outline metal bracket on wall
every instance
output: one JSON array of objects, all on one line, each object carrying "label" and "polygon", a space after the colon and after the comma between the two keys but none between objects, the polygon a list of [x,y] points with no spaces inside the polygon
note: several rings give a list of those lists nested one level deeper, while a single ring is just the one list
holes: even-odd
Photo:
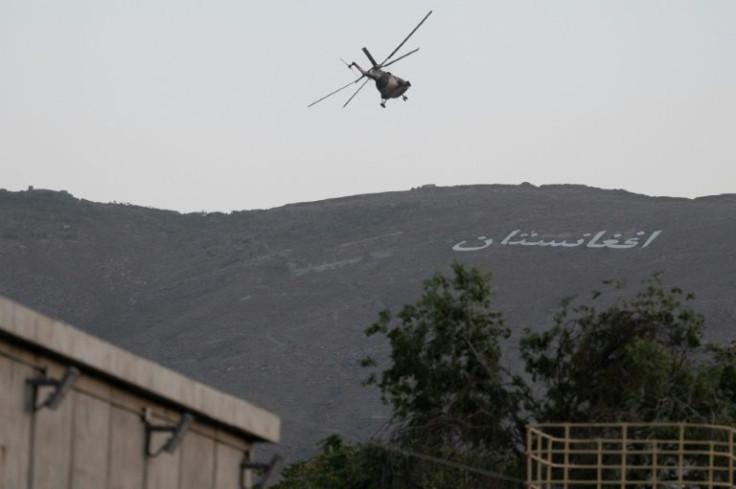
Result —
[{"label": "metal bracket on wall", "polygon": [[[247,460],[243,460],[240,465],[240,489],[261,489],[266,487],[266,485],[271,478],[280,471],[283,461],[282,457],[277,454],[274,455],[269,463],[261,463],[251,462]],[[250,487],[246,486],[246,471],[253,470],[262,473],[261,478],[258,482]]]},{"label": "metal bracket on wall", "polygon": [[[45,407],[53,410],[57,409],[69,391],[80,372],[78,368],[71,366],[67,370],[61,379],[54,379],[47,377],[47,371],[43,368],[43,377],[26,379],[25,386],[25,406],[26,412],[33,413]],[[42,403],[37,404],[36,399],[39,389],[48,387],[53,389]]]},{"label": "metal bracket on wall", "polygon": [[[145,426],[145,451],[147,456],[151,457],[155,457],[165,450],[168,453],[173,453],[176,449],[188,429],[194,418],[190,413],[183,413],[179,422],[175,425],[156,425],[151,422],[151,415],[149,409],[144,409],[143,419]],[[153,433],[157,432],[168,432],[172,434],[157,450],[152,450],[152,443]]]}]

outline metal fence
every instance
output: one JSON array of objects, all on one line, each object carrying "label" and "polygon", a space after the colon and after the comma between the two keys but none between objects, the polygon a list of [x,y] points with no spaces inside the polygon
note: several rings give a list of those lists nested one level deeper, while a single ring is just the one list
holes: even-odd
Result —
[{"label": "metal fence", "polygon": [[621,489],[733,488],[735,460],[734,447],[734,429],[726,426],[694,424],[638,424],[634,423],[594,424],[561,423],[532,425],[527,427],[527,489],[607,489],[617,487]]}]

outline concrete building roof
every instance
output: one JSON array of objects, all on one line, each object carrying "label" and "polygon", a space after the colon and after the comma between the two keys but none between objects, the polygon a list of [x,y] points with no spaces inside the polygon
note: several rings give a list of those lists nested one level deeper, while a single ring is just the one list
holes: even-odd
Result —
[{"label": "concrete building roof", "polygon": [[107,342],[87,334],[73,327],[45,316],[6,298],[0,296],[0,335],[5,335],[32,348],[65,360],[70,364],[158,400],[189,411],[196,417],[204,417],[250,439],[257,441],[279,442],[280,437],[280,419],[275,415],[240,399],[197,382],[155,363],[132,354]]}]

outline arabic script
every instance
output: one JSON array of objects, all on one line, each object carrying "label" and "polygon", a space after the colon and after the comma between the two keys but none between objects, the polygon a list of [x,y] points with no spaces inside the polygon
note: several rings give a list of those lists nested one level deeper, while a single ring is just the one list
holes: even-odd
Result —
[{"label": "arabic script", "polygon": [[[651,232],[639,231],[627,237],[620,233],[608,233],[606,229],[595,233],[583,233],[580,238],[573,240],[544,239],[544,237],[540,238],[540,234],[534,231],[524,233],[520,228],[512,231],[503,239],[499,242],[499,246],[528,246],[574,248],[579,247],[595,249],[608,249],[621,250],[637,248],[643,249],[651,245],[663,231],[657,230]],[[494,240],[486,236],[480,236],[471,242],[464,240],[454,245],[451,250],[460,252],[477,251],[493,246]]]}]

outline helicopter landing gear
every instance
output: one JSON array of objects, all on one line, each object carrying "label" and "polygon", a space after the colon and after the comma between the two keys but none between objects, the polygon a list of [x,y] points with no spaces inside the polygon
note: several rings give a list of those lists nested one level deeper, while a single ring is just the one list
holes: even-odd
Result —
[{"label": "helicopter landing gear", "polygon": [[385,101],[385,100],[381,102],[380,105],[384,108],[386,108]]},{"label": "helicopter landing gear", "polygon": [[402,96],[402,100],[405,101],[409,100],[408,99],[408,97],[406,96]]}]

